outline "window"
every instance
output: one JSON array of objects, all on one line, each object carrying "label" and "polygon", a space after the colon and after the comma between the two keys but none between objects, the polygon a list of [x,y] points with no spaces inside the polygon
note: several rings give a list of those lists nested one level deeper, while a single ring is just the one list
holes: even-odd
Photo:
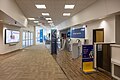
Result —
[{"label": "window", "polygon": [[23,36],[22,46],[23,48],[33,45],[33,32],[25,31],[23,31],[23,35],[22,38]]}]

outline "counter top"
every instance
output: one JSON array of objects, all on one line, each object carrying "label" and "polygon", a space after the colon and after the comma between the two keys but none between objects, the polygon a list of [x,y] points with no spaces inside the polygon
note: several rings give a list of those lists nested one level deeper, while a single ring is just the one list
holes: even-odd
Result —
[{"label": "counter top", "polygon": [[109,43],[101,42],[97,42],[93,44],[115,44],[113,43]]},{"label": "counter top", "polygon": [[120,61],[112,58],[111,61],[112,63],[120,66]]},{"label": "counter top", "polygon": [[109,46],[114,47],[120,47],[120,45],[116,44],[112,44]]}]

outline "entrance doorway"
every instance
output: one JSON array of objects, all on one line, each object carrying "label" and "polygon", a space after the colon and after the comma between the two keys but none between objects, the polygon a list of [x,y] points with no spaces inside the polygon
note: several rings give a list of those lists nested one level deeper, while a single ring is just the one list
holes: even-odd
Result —
[{"label": "entrance doorway", "polygon": [[96,42],[104,42],[104,29],[97,29],[93,30],[93,44]]}]

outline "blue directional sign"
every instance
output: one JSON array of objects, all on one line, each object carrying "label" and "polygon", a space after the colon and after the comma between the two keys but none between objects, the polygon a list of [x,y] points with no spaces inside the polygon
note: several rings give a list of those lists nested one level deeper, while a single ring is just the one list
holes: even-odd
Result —
[{"label": "blue directional sign", "polygon": [[43,29],[40,29],[40,42],[43,42]]}]

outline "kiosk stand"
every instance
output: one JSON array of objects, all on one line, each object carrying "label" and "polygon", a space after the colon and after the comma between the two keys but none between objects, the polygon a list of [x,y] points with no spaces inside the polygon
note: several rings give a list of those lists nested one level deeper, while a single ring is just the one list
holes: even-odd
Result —
[{"label": "kiosk stand", "polygon": [[70,42],[71,44],[71,39],[67,39],[67,49],[70,53],[71,49],[71,45]]},{"label": "kiosk stand", "polygon": [[94,54],[93,45],[82,45],[82,69],[84,73],[90,73],[95,71],[94,66]]},{"label": "kiosk stand", "polygon": [[72,58],[74,59],[79,57],[78,50],[78,43],[73,43],[72,46]]}]

